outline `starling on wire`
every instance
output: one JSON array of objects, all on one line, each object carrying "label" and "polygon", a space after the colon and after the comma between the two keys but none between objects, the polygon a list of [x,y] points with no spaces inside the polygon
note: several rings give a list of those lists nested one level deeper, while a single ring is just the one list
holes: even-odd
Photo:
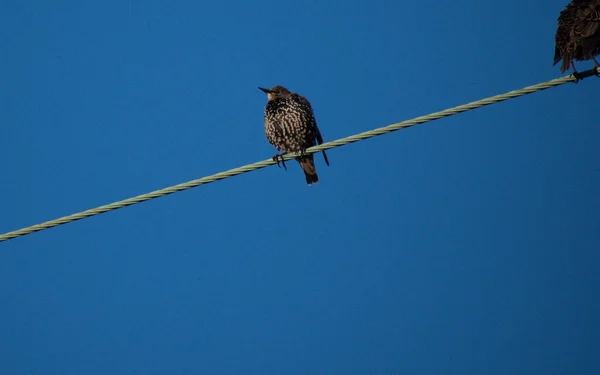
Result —
[{"label": "starling on wire", "polygon": [[[304,172],[307,184],[318,183],[318,178],[315,167],[313,154],[304,154],[307,148],[324,143],[318,128],[311,105],[305,97],[292,92],[281,86],[275,86],[270,89],[258,88],[266,93],[268,98],[264,113],[264,128],[267,141],[282,153],[274,156],[273,160],[279,165],[280,161],[285,165],[282,155],[289,152],[298,152],[299,156],[295,158]],[[325,162],[329,166],[327,154],[323,151]]]},{"label": "starling on wire", "polygon": [[555,39],[555,47],[554,66],[562,59],[561,72],[565,72],[570,66],[576,76],[577,73],[574,66],[573,61],[594,60],[596,68],[600,66],[594,56],[600,55],[600,0],[572,0],[560,14],[558,18],[558,24]]}]

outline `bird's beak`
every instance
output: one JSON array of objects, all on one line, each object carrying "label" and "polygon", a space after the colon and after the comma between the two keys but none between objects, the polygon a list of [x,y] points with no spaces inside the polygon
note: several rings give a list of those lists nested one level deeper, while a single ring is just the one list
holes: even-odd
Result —
[{"label": "bird's beak", "polygon": [[259,87],[258,87],[260,90],[267,94],[271,93],[270,92],[270,90],[268,89],[263,88]]}]

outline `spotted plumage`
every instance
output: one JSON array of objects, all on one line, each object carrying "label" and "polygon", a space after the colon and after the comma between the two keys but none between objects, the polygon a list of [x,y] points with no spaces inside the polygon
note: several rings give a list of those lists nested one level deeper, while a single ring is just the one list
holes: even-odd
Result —
[{"label": "spotted plumage", "polygon": [[561,72],[565,72],[569,67],[573,68],[573,72],[577,73],[574,66],[573,61],[594,60],[596,67],[600,66],[595,58],[600,52],[600,0],[572,0],[560,14],[558,18],[558,24],[555,36],[555,45],[554,66],[562,59]]},{"label": "spotted plumage", "polygon": [[[270,89],[258,88],[267,94],[268,100],[264,113],[264,128],[266,137],[269,143],[282,153],[295,152],[302,152],[312,146],[324,143],[318,128],[311,105],[307,99],[300,95],[293,93],[281,86],[275,86]],[[299,163],[305,174],[306,181],[309,186],[318,182],[318,178],[315,167],[313,154],[308,155],[301,155],[295,158]],[[323,151],[325,162],[329,165],[327,154]],[[273,158],[279,163],[280,153]]]}]

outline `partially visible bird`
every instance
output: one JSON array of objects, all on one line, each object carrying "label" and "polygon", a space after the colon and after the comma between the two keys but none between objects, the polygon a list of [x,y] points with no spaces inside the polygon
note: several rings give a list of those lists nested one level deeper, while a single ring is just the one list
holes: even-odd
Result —
[{"label": "partially visible bird", "polygon": [[[283,86],[275,86],[269,89],[258,88],[267,94],[268,101],[264,111],[264,128],[266,137],[269,143],[282,153],[272,157],[278,164],[282,155],[289,152],[299,152],[300,156],[295,158],[303,169],[307,184],[318,183],[318,178],[315,167],[313,154],[303,154],[307,148],[324,143],[317,125],[311,105],[305,97],[291,92]],[[329,165],[327,154],[323,151],[325,162]],[[283,159],[281,161],[285,167]]]},{"label": "partially visible bird", "polygon": [[564,72],[572,67],[574,73],[577,73],[574,66],[573,61],[594,60],[596,68],[600,66],[594,56],[600,54],[600,0],[572,0],[560,14],[558,18],[558,24],[555,36],[555,45],[554,66],[562,59],[561,72]]}]

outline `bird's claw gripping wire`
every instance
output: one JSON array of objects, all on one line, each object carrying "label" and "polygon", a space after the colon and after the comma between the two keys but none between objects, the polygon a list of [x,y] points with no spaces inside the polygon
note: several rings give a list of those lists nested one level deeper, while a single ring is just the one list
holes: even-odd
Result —
[{"label": "bird's claw gripping wire", "polygon": [[574,83],[578,83],[580,79],[581,78],[579,73],[576,70],[573,61],[571,61],[571,65],[573,72],[572,74],[575,79]]},{"label": "bird's claw gripping wire", "polygon": [[280,169],[282,165],[287,172],[287,169],[284,158],[283,157],[284,153],[280,154],[277,154],[272,158],[273,160]]}]

